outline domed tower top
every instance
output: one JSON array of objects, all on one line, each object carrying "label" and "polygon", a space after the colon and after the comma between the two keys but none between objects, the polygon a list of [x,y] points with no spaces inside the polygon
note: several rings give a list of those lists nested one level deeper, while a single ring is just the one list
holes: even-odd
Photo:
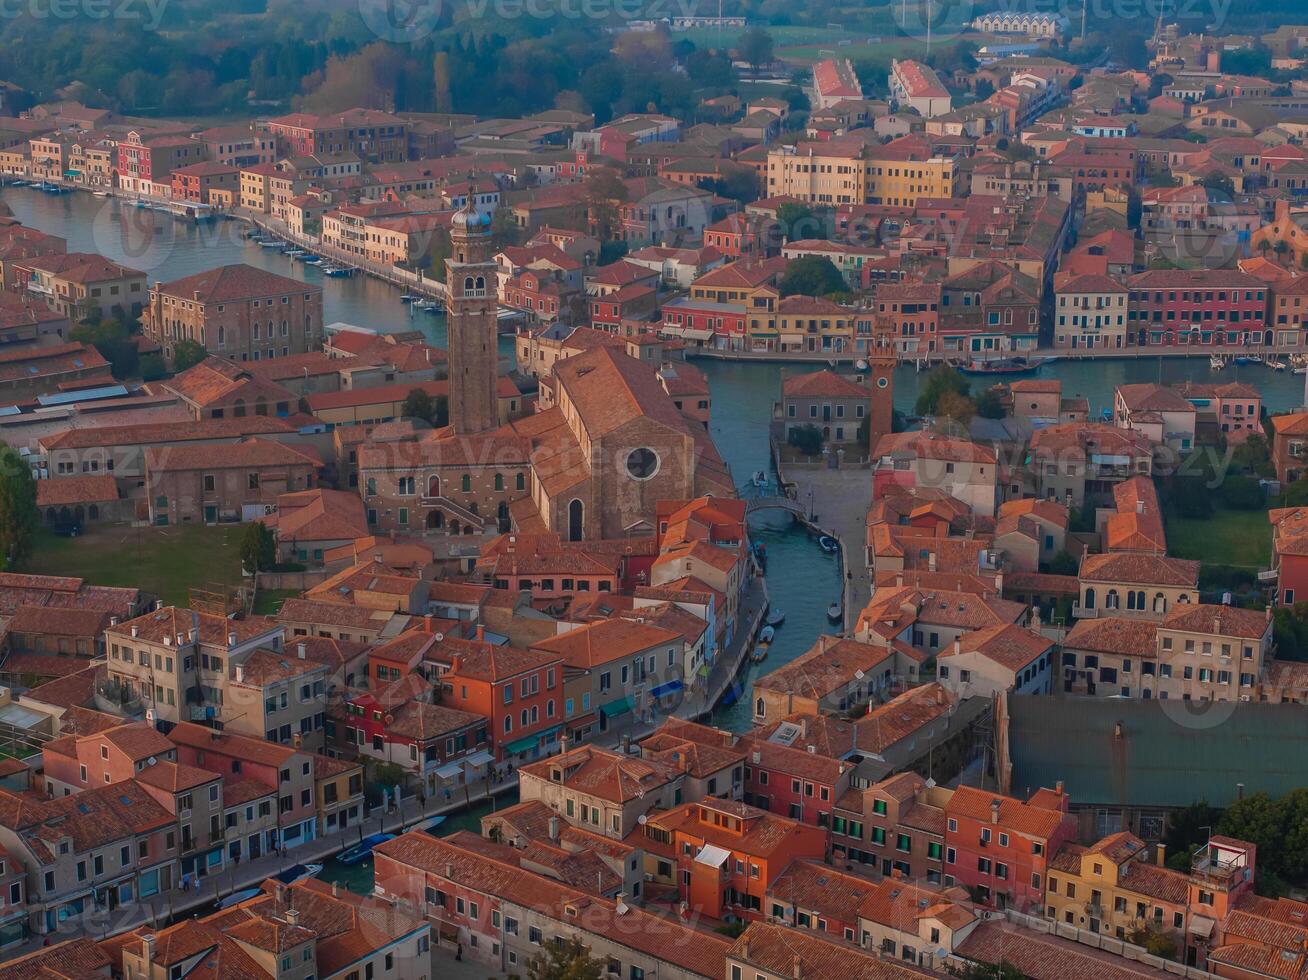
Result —
[{"label": "domed tower top", "polygon": [[490,222],[489,217],[482,214],[476,209],[474,202],[474,194],[470,188],[467,202],[463,208],[456,212],[452,218],[452,230],[456,233],[460,233],[473,235],[480,234],[489,234],[490,228]]}]

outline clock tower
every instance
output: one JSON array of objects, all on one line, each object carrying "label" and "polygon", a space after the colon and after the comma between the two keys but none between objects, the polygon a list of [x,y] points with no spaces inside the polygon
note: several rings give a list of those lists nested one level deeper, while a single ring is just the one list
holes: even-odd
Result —
[{"label": "clock tower", "polygon": [[898,359],[895,343],[896,339],[895,318],[882,313],[873,314],[873,330],[867,357],[871,390],[871,403],[869,419],[869,457],[874,456],[877,445],[881,437],[893,432],[893,404],[894,372]]}]

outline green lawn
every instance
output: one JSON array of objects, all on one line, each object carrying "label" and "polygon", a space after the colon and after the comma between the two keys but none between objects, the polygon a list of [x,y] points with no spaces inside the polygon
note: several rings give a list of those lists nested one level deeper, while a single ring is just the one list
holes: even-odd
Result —
[{"label": "green lawn", "polygon": [[1271,554],[1271,529],[1265,510],[1248,511],[1218,510],[1212,517],[1199,520],[1169,516],[1166,525],[1169,553],[1174,557],[1197,560],[1209,564],[1220,564],[1261,569],[1269,566]]},{"label": "green lawn", "polygon": [[136,587],[162,598],[166,604],[187,604],[189,587],[219,584],[231,587],[242,584],[239,549],[242,526],[131,527],[126,525],[94,529],[76,538],[57,537],[45,531],[38,532],[32,556],[23,563],[21,570],[35,573],[78,576],[93,584]]},{"label": "green lawn", "polygon": [[300,590],[291,589],[287,590],[259,589],[254,599],[252,611],[254,615],[274,615],[279,611],[282,604],[287,598],[297,598],[301,595]]}]

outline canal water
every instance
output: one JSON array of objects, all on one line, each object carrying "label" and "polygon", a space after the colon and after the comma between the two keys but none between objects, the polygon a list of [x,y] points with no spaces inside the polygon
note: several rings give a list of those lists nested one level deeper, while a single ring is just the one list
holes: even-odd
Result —
[{"label": "canal water", "polygon": [[[519,800],[518,791],[515,787],[488,800],[484,800],[450,817],[436,829],[435,834],[442,837],[464,830],[481,835],[481,818],[491,813],[515,805]],[[334,858],[324,863],[324,868],[318,877],[325,882],[338,884],[358,894],[371,894],[373,889],[374,869],[372,858],[355,865],[345,865]],[[364,824],[364,836],[376,830],[376,825],[371,830]]]},{"label": "canal water", "polygon": [[[243,238],[244,223],[226,220],[198,226],[165,215],[83,193],[48,195],[29,188],[6,188],[0,197],[23,223],[67,239],[69,251],[93,251],[166,281],[229,263],[242,262],[323,286],[326,322],[342,321],[387,332],[421,329],[434,345],[446,346],[445,318],[413,311],[399,300],[400,289],[364,276],[335,280],[272,249],[263,249]],[[841,590],[838,560],[822,552],[809,534],[783,513],[751,517],[752,533],[768,550],[767,584],[773,607],[785,610],[786,620],[762,665],[750,665],[743,676],[746,686],[736,702],[715,712],[715,721],[735,731],[749,725],[748,681],[757,673],[774,669],[808,649],[827,628],[826,607]],[[1093,417],[1111,407],[1114,387],[1122,383],[1241,380],[1259,387],[1268,410],[1274,413],[1304,404],[1304,378],[1254,365],[1232,366],[1221,372],[1212,372],[1206,357],[1057,362],[1041,368],[1038,376],[1061,379],[1064,397],[1084,396]],[[713,402],[711,429],[717,445],[739,483],[769,466],[768,432],[773,403],[780,397],[781,364],[726,362],[702,359],[698,362],[710,380]],[[904,366],[895,373],[895,405],[902,413],[911,414],[924,374]],[[816,370],[820,365],[787,366],[791,372]],[[500,352],[511,355],[512,343],[504,338]]]}]

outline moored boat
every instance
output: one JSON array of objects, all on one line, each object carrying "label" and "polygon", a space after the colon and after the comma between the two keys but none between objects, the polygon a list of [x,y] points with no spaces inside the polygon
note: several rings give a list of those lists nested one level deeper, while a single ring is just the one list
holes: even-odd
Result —
[{"label": "moored boat", "polygon": [[370,858],[374,847],[387,841],[395,839],[396,835],[389,833],[378,833],[366,837],[356,845],[340,853],[336,858],[339,863],[349,865],[358,864]]}]

